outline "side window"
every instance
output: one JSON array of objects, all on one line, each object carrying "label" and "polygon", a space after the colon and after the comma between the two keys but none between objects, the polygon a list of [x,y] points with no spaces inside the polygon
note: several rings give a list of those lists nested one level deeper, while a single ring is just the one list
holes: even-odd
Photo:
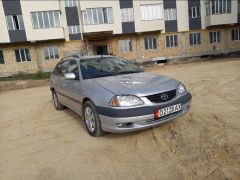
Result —
[{"label": "side window", "polygon": [[68,69],[69,61],[66,61],[62,63],[59,68],[58,72],[61,76],[62,75],[66,73]]},{"label": "side window", "polygon": [[67,72],[72,73],[74,73],[76,77],[76,79],[79,79],[79,73],[78,64],[76,60],[71,60],[69,61],[69,65],[67,71]]}]

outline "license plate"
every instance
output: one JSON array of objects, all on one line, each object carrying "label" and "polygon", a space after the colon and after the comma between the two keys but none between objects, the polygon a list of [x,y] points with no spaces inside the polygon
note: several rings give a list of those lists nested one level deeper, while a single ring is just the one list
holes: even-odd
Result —
[{"label": "license plate", "polygon": [[177,104],[172,106],[171,106],[161,109],[158,110],[158,118],[171,114],[182,110],[182,108],[181,104]]}]

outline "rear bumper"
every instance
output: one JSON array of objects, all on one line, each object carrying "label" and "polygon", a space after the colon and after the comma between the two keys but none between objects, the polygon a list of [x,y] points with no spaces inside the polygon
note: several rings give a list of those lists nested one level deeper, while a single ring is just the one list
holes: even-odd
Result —
[{"label": "rear bumper", "polygon": [[[174,101],[163,106],[153,106],[150,114],[145,114],[138,116],[130,116],[126,117],[126,113],[125,115],[123,110],[122,114],[117,117],[115,116],[113,117],[101,114],[100,112],[99,116],[101,121],[101,126],[103,130],[103,131],[116,133],[120,133],[131,132],[156,126],[169,121],[174,120],[174,119],[183,115],[189,111],[190,111],[191,107],[191,100],[192,98],[190,93],[189,93],[185,95],[185,99],[182,103],[181,101],[182,106],[182,110],[176,113],[168,115],[168,116],[160,118],[159,120],[155,120],[154,117],[154,110],[161,108],[167,107],[170,105],[176,104],[180,101]],[[119,124],[124,124],[124,126],[120,127],[119,128]],[[133,114],[135,114],[134,111],[133,109]]]}]

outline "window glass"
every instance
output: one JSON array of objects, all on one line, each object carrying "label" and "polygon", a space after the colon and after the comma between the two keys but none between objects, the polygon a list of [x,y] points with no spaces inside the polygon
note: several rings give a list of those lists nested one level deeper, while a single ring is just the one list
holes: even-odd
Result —
[{"label": "window glass", "polygon": [[146,5],[141,5],[141,10],[142,20],[155,20],[164,18],[162,16],[163,12],[163,8],[162,4],[144,4]]},{"label": "window glass", "polygon": [[67,72],[68,68],[69,61],[66,61],[62,63],[59,69],[59,73],[64,74]]},{"label": "window glass", "polygon": [[15,49],[15,54],[16,60],[17,62],[21,62],[20,52],[18,48],[16,51]]},{"label": "window glass", "polygon": [[104,23],[103,14],[102,8],[97,8],[97,13],[99,22],[97,23],[99,24],[103,24]]},{"label": "window glass", "polygon": [[19,15],[17,16],[19,25],[19,30],[24,30],[25,28],[24,29],[24,24],[22,15]]},{"label": "window glass", "polygon": [[43,19],[44,21],[43,16],[43,12],[39,12],[38,14],[39,24],[39,28],[44,28],[44,22]]},{"label": "window glass", "polygon": [[79,80],[79,73],[78,64],[76,60],[70,60],[69,62],[68,71],[66,72],[73,73],[74,73],[77,80],[78,78]]},{"label": "window glass", "polygon": [[54,14],[54,12],[52,11],[49,12],[49,17],[50,25],[51,27],[55,27]]},{"label": "window glass", "polygon": [[126,60],[122,58],[114,57],[103,57],[101,58],[97,58],[82,60],[80,62],[80,66],[81,72],[83,79],[89,79],[101,77],[113,76],[123,74],[139,73],[143,71],[139,66],[135,65],[129,61]]},{"label": "window glass", "polygon": [[42,12],[32,12],[31,14],[32,18],[32,22],[33,28],[47,28],[60,27],[61,23],[60,25],[60,15],[59,11],[46,11]]},{"label": "window glass", "polygon": [[49,17],[48,16],[48,12],[44,12],[43,14],[44,20],[45,28],[49,28],[50,26]]},{"label": "window glass", "polygon": [[55,20],[56,24],[55,27],[60,27],[60,15],[59,11],[54,11]]},{"label": "window glass", "polygon": [[178,45],[178,36],[176,35],[168,35],[170,36],[166,36],[166,47],[168,48],[173,47],[177,47]]},{"label": "window glass", "polygon": [[8,24],[8,30],[15,30],[14,25],[12,20],[12,16],[6,16],[7,26]]},{"label": "window glass", "polygon": [[49,54],[50,54],[49,49],[50,48],[44,48],[44,52],[45,58],[46,60],[50,59]]},{"label": "window glass", "polygon": [[177,16],[175,7],[174,9],[172,8],[168,8],[170,9],[166,9],[164,10],[165,16],[165,20],[168,20],[166,21],[171,20],[176,20]]},{"label": "window glass", "polygon": [[32,13],[31,16],[32,16],[32,20],[33,28],[38,28],[38,22],[37,13]]},{"label": "window glass", "polygon": [[5,64],[3,53],[4,52],[0,50],[0,64]]},{"label": "window glass", "polygon": [[120,52],[127,52],[132,51],[132,43],[130,39],[126,40],[119,40],[119,48]]},{"label": "window glass", "polygon": [[145,50],[152,49],[157,49],[156,37],[145,37],[144,40]]},{"label": "window glass", "polygon": [[58,47],[56,46],[48,46],[50,47],[45,47],[44,50],[45,60],[54,59],[58,59],[59,57]]}]

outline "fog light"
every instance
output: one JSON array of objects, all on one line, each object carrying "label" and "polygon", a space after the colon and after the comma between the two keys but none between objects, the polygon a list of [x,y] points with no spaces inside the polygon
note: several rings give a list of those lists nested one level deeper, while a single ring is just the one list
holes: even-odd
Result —
[{"label": "fog light", "polygon": [[118,123],[115,125],[119,128],[121,128],[125,126],[125,124],[123,123]]},{"label": "fog light", "polygon": [[132,122],[129,122],[125,123],[118,123],[115,125],[119,128],[127,128],[133,126],[133,123]]}]

